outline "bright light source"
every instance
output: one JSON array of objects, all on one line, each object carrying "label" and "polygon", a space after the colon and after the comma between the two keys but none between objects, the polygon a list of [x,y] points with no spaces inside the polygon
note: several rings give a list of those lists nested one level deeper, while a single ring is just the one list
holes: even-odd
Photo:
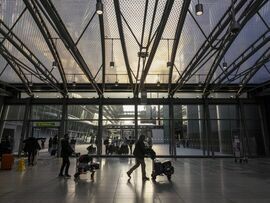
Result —
[{"label": "bright light source", "polygon": [[110,64],[110,68],[113,69],[115,65],[114,61],[111,61]]},{"label": "bright light source", "polygon": [[98,15],[102,15],[103,13],[103,5],[101,1],[98,1],[96,5],[96,12]]},{"label": "bright light source", "polygon": [[198,2],[195,6],[196,15],[199,16],[201,16],[203,13],[203,5],[199,3],[199,0]]}]

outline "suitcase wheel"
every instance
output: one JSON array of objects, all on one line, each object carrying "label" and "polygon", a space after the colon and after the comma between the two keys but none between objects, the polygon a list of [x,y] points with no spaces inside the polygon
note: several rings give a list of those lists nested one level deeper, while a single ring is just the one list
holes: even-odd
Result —
[{"label": "suitcase wheel", "polygon": [[171,175],[167,175],[168,182],[169,181],[171,181]]}]

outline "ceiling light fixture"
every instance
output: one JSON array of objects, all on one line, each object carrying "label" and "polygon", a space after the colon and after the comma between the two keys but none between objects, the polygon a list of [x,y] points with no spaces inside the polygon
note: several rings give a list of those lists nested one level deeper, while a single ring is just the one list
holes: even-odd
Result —
[{"label": "ceiling light fixture", "polygon": [[199,16],[203,15],[203,4],[200,3],[199,0],[198,1],[198,2],[195,6],[196,15]]},{"label": "ceiling light fixture", "polygon": [[98,0],[96,4],[96,12],[98,15],[102,15],[103,13],[103,5],[101,1],[102,0]]},{"label": "ceiling light fixture", "polygon": [[57,67],[57,65],[56,61],[53,61],[52,63],[52,67]]},{"label": "ceiling light fixture", "polygon": [[223,69],[227,69],[227,67],[228,67],[226,62],[224,60],[223,65]]},{"label": "ceiling light fixture", "polygon": [[30,81],[28,83],[29,87],[32,87],[33,86],[32,77],[32,73],[30,76]]},{"label": "ceiling light fixture", "polygon": [[76,87],[76,83],[75,74],[74,75],[74,79],[72,83],[72,86],[75,87]]},{"label": "ceiling light fixture", "polygon": [[167,66],[168,68],[172,67],[172,62],[170,60],[170,56],[169,47],[170,49],[169,44],[169,39],[167,39],[167,45],[168,57]]},{"label": "ceiling light fixture", "polygon": [[115,87],[118,87],[119,83],[118,82],[117,73],[116,76]]},{"label": "ceiling light fixture", "polygon": [[227,69],[228,66],[225,58],[225,54],[224,56],[223,60],[224,59],[223,64],[222,68],[223,66],[223,69]]},{"label": "ceiling light fixture", "polygon": [[112,68],[113,69],[115,65],[114,61],[114,57],[113,46],[113,38],[112,40],[112,46],[111,51],[111,55],[110,68]]}]

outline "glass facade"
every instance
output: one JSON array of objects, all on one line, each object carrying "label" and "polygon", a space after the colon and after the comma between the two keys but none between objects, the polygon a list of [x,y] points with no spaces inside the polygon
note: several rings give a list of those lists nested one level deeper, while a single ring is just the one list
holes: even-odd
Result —
[{"label": "glass facade", "polygon": [[[100,121],[99,120],[99,105],[84,105],[86,104],[67,105],[67,116],[63,118],[63,105],[31,105],[31,115],[27,121],[26,136],[33,136],[39,138],[46,138],[45,148],[47,147],[49,137],[61,134],[61,126],[64,125],[64,130],[69,134],[70,138],[76,139],[78,146],[77,150],[84,153],[88,152],[87,148],[90,148],[91,154],[97,154],[99,136],[101,136],[102,155],[128,155],[132,153],[131,146],[134,150],[134,144],[140,135],[144,134],[146,138],[145,142],[147,146],[152,146],[158,155],[195,156],[206,156],[210,155],[219,156],[234,156],[233,142],[236,137],[240,139],[243,151],[241,152],[254,156],[263,153],[264,149],[257,146],[264,146],[263,142],[261,124],[261,119],[259,114],[258,105],[252,104],[244,104],[240,110],[239,104],[209,104],[206,109],[204,104],[174,104],[172,110],[172,115],[171,119],[169,105],[136,105],[117,105],[101,105],[102,111],[102,117]],[[19,142],[22,132],[26,107],[23,105],[6,105],[4,113],[2,117],[1,139],[9,139],[12,143],[13,151],[17,153],[19,146]],[[99,121],[102,125],[99,129]],[[171,151],[175,148],[175,153]]]}]

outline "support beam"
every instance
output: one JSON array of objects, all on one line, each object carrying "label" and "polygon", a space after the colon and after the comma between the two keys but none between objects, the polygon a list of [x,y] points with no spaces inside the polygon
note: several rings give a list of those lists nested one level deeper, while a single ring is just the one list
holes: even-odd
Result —
[{"label": "support beam", "polygon": [[[6,26],[2,20],[0,20],[0,24],[3,26],[0,26],[0,33],[7,38],[8,41],[24,56],[27,60],[33,64],[36,69],[37,70],[43,75],[47,78],[45,79],[48,80],[54,88],[55,87],[59,92],[63,92],[62,91],[59,87],[58,89],[58,82],[56,78],[50,73],[46,67],[31,51],[12,31]],[[3,30],[6,29],[7,31]]]},{"label": "support beam", "polygon": [[152,47],[149,57],[145,66],[145,68],[142,73],[142,75],[140,81],[140,90],[144,85],[144,81],[145,83],[146,78],[151,66],[153,60],[157,49],[159,44],[168,19],[174,2],[173,0],[167,0],[163,14],[161,20],[160,24],[159,24],[157,33],[154,41]]},{"label": "support beam", "polygon": [[[144,40],[145,27],[146,23],[148,7],[149,0],[146,0],[145,5],[144,15],[143,22],[142,32],[141,37],[141,41],[139,47],[140,47],[139,49],[139,53],[141,53],[143,48]],[[135,91],[135,97],[138,97],[138,93],[139,89],[138,91],[139,85],[137,83],[139,76],[140,69],[141,65],[141,57],[138,58],[137,71],[136,77],[135,80],[136,78]],[[143,63],[144,61],[143,65],[144,67],[145,61],[144,59]],[[147,49],[146,53],[148,51]],[[142,68],[144,68],[143,66]]]},{"label": "support beam", "polygon": [[230,64],[224,72],[226,72],[226,74],[221,73],[213,82],[214,83],[218,86],[228,77],[234,72],[238,70],[242,64],[255,54],[256,54],[258,50],[259,50],[263,47],[269,43],[270,39],[270,30],[268,30],[264,33],[257,39],[247,48]]},{"label": "support beam", "polygon": [[[106,60],[105,41],[104,26],[104,22],[103,15],[98,15],[99,19],[100,31],[101,44],[102,58],[102,90],[101,90],[103,95],[105,89],[105,85],[106,79],[105,81],[106,69],[106,62],[105,58]],[[101,4],[101,0],[97,0],[97,4],[99,1]]]},{"label": "support beam", "polygon": [[179,42],[183,28],[186,17],[191,0],[184,0],[181,11],[178,22],[175,34],[173,46],[171,54],[171,58],[170,62],[171,66],[169,68],[169,76],[168,93],[172,92],[171,91],[171,89],[172,77],[174,64],[176,55]]},{"label": "support beam", "polygon": [[40,0],[41,5],[42,4],[46,11],[50,19],[54,26],[57,30],[57,33],[61,36],[59,36],[73,57],[78,64],[81,69],[84,73],[87,78],[91,83],[91,84],[96,91],[99,95],[102,95],[102,92],[94,79],[94,78],[89,68],[81,54],[67,29],[58,13],[55,8],[51,0]]},{"label": "support beam", "polygon": [[242,87],[240,87],[239,91],[237,93],[238,96],[240,96],[243,90],[246,86],[248,83],[252,78],[259,70],[262,66],[270,61],[270,48],[268,48],[261,56],[253,65],[254,68],[247,74],[246,75],[242,80],[241,83]]},{"label": "support beam", "polygon": [[7,61],[10,66],[14,71],[20,79],[24,85],[27,91],[27,93],[30,97],[33,94],[28,84],[29,84],[29,82],[23,71],[12,61],[10,60],[9,59],[4,53],[1,49],[5,47],[1,47],[0,50],[1,50],[1,54],[6,61]]},{"label": "support beam", "polygon": [[[183,85],[186,81],[187,77],[192,74],[193,71],[200,62],[204,55],[213,50],[213,48],[215,41],[219,38],[221,39],[220,35],[222,34],[224,29],[227,27],[230,22],[232,18],[230,13],[231,11],[231,5],[227,10],[213,29],[208,37],[208,40],[205,40],[204,42],[198,50],[190,62],[184,70],[182,74],[178,79],[178,83],[176,87],[172,90],[170,94],[173,95],[178,89],[182,88]],[[235,8],[235,12],[237,13],[244,6],[246,2],[245,0],[241,0]],[[236,1],[237,0],[233,1],[236,2]]]},{"label": "support beam", "polygon": [[208,88],[216,70],[224,56],[237,37],[238,35],[249,20],[265,5],[267,1],[254,1],[254,2],[249,9],[245,9],[240,16],[238,20],[238,21],[242,21],[240,24],[240,29],[238,33],[233,35],[230,32],[230,28],[227,32],[227,36],[224,41],[224,45],[222,50],[220,50],[220,51],[215,59],[214,63],[213,63],[211,68],[207,75],[207,79],[206,77],[203,93],[205,94],[209,94]]},{"label": "support beam", "polygon": [[55,61],[63,83],[64,93],[63,91],[64,95],[67,95],[68,92],[67,87],[67,81],[66,79],[64,70],[60,56],[54,43],[50,32],[34,0],[23,0],[28,10],[33,18],[39,29],[43,37],[46,42],[49,49]]},{"label": "support beam", "polygon": [[[20,73],[24,73],[23,70],[27,71],[30,74],[34,76],[43,82],[50,87],[57,91],[58,91],[58,88],[57,88],[50,83],[50,82],[46,80],[46,77],[41,74],[40,74],[34,70],[33,70],[24,63],[17,58],[14,57],[4,46],[0,47],[1,52],[0,53],[2,56],[7,58],[7,60],[11,61],[20,69]],[[25,74],[25,79],[28,83],[29,82],[26,76]],[[25,92],[26,91],[28,91],[26,86]],[[21,93],[24,90],[20,90]],[[59,89],[61,88],[59,84]],[[8,86],[7,84],[4,85]],[[15,88],[14,85],[13,87]]]},{"label": "support beam", "polygon": [[122,22],[121,13],[119,2],[119,0],[114,0],[115,13],[116,15],[117,22],[119,33],[122,49],[125,63],[129,80],[129,82],[132,86],[133,91],[134,91],[132,75],[131,74],[131,69],[128,57],[126,45],[125,38],[123,30],[123,26]]}]

